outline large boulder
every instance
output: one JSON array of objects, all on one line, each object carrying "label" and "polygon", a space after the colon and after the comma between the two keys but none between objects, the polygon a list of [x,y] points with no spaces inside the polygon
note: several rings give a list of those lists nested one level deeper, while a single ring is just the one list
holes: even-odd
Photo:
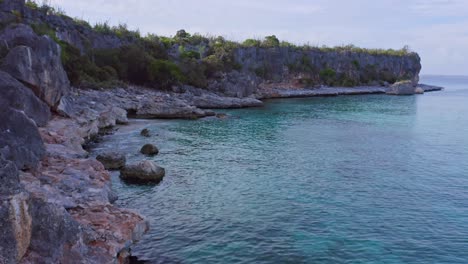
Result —
[{"label": "large boulder", "polygon": [[414,87],[412,81],[402,81],[394,84],[389,87],[386,93],[390,95],[414,95],[415,93],[416,87]]},{"label": "large boulder", "polygon": [[158,183],[162,180],[165,175],[165,169],[158,166],[153,162],[147,160],[134,164],[126,165],[121,171],[120,178],[125,181],[129,182],[138,183]]},{"label": "large boulder", "polygon": [[68,93],[70,89],[70,83],[61,62],[61,47],[48,36],[37,36],[29,26],[19,24],[11,26],[1,33],[0,37],[10,49],[1,66],[1,69],[7,72],[15,78],[19,80],[32,89],[35,94],[53,108],[57,107],[62,96]]},{"label": "large boulder", "polygon": [[102,163],[107,170],[117,170],[125,166],[126,162],[126,158],[123,154],[116,152],[109,152],[105,153],[101,153],[95,158]]},{"label": "large boulder", "polygon": [[30,169],[35,168],[45,152],[44,144],[40,135],[38,129],[33,121],[25,115],[23,111],[16,110],[11,108],[5,108],[1,107],[0,112],[0,151],[4,156],[4,158],[15,163],[16,167],[19,169]]},{"label": "large boulder", "polygon": [[17,110],[22,111],[30,118],[35,121],[38,126],[45,126],[50,119],[51,118],[51,114],[48,106],[34,95],[33,92],[8,74],[0,70],[0,93],[2,96],[0,99],[0,103],[5,106],[13,108]]}]

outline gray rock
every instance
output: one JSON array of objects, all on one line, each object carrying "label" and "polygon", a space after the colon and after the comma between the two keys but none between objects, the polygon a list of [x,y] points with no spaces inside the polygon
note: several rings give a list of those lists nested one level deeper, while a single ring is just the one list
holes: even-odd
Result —
[{"label": "gray rock", "polygon": [[7,154],[4,158],[13,162],[14,162],[18,169],[35,168],[45,152],[44,144],[35,123],[22,112],[10,108],[4,109],[2,104],[0,112],[0,150],[7,148],[9,150]]},{"label": "gray rock", "polygon": [[414,95],[415,93],[415,89],[417,89],[413,86],[412,81],[401,81],[403,82],[398,82],[390,86],[386,93],[390,95]]},{"label": "gray rock", "polygon": [[158,183],[162,180],[165,175],[165,169],[158,166],[152,161],[143,161],[138,163],[125,166],[121,171],[120,178],[125,181],[139,183]]},{"label": "gray rock", "polygon": [[423,88],[419,87],[418,86],[415,90],[415,94],[424,94],[424,92],[425,92]]},{"label": "gray rock", "polygon": [[32,218],[30,214],[30,204],[29,197],[24,191],[15,195],[7,196],[0,195],[0,263],[18,263],[26,253],[30,244],[32,233]]},{"label": "gray rock", "polygon": [[152,144],[146,144],[141,148],[140,152],[145,155],[152,156],[157,155],[159,152],[158,148]]},{"label": "gray rock", "polygon": [[8,74],[0,70],[0,92],[2,96],[0,99],[0,103],[6,106],[13,108],[17,110],[22,111],[30,118],[35,121],[38,126],[44,126],[51,119],[51,114],[48,106],[36,97],[31,90],[26,87]]},{"label": "gray rock", "polygon": [[146,137],[150,137],[151,135],[149,129],[146,128],[144,129],[140,132],[140,135]]},{"label": "gray rock", "polygon": [[57,107],[62,96],[68,93],[70,89],[70,84],[61,62],[61,51],[60,46],[47,36],[39,37],[33,33],[29,26],[20,25],[16,27],[10,27],[1,34],[2,39],[7,43],[10,48],[8,55],[4,58],[1,69],[7,72],[15,78],[26,84],[40,98],[53,108]]},{"label": "gray rock", "polygon": [[30,212],[32,219],[32,233],[31,237],[30,250],[36,252],[45,263],[60,263],[64,256],[74,256],[78,257],[83,254],[72,253],[79,249],[81,231],[79,225],[63,207],[59,207],[45,202],[39,199],[32,199],[30,206]]},{"label": "gray rock", "polygon": [[0,196],[5,195],[11,195],[15,194],[19,192],[21,188],[19,178],[19,173],[16,165],[12,162],[4,159],[2,154],[0,154]]},{"label": "gray rock", "polygon": [[126,162],[126,158],[123,154],[116,152],[109,152],[105,153],[101,153],[95,158],[102,163],[107,170],[117,170],[125,166]]},{"label": "gray rock", "polygon": [[135,112],[133,116],[139,118],[146,118],[150,119],[155,118],[162,118],[166,119],[183,118],[194,119],[203,117],[211,115],[211,113],[207,111],[202,110],[196,107],[192,106],[181,100],[173,98],[169,99],[163,103],[149,102],[142,102],[142,103]]}]

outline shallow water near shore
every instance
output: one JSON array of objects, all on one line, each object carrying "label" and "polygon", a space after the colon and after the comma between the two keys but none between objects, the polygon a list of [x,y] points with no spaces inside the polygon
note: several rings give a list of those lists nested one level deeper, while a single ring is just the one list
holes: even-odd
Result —
[{"label": "shallow water near shore", "polygon": [[[151,229],[142,241],[133,246],[133,254],[152,263],[468,263],[468,77],[422,77],[422,82],[446,87],[445,91],[416,96],[361,95],[320,98],[282,99],[267,101],[265,107],[222,111],[229,115],[226,119],[209,118],[195,121],[137,121],[131,126],[120,129],[115,135],[107,136],[93,151],[116,149],[126,154],[129,162],[144,159],[137,153],[144,143],[155,143],[161,152],[154,160],[167,171],[165,179],[157,186],[126,185],[119,180],[118,173],[113,173],[113,187],[119,195],[118,205],[138,210],[149,219]],[[153,132],[152,138],[140,137],[139,132],[145,126]]]}]

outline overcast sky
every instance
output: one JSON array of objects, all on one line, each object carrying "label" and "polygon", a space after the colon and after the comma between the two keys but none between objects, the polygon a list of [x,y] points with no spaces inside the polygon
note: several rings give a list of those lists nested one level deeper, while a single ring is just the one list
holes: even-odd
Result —
[{"label": "overcast sky", "polygon": [[400,48],[407,44],[422,57],[423,74],[437,74],[468,75],[468,0],[286,0],[233,0],[229,1],[211,0],[51,0],[54,6],[60,6],[69,16],[83,18],[91,23],[108,21],[112,24],[127,23],[130,28],[166,36],[174,35],[178,29],[184,29],[191,33],[218,35],[235,40],[242,40],[253,37],[259,38],[274,34],[281,40],[287,40],[298,44],[305,43],[333,46],[352,43],[358,46],[372,48]]}]

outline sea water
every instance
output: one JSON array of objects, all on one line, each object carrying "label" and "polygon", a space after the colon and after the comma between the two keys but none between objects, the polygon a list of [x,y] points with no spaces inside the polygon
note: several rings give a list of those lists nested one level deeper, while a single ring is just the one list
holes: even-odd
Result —
[{"label": "sea water", "polygon": [[[113,173],[113,187],[119,196],[118,205],[137,210],[147,217],[152,229],[133,248],[133,254],[152,263],[468,263],[468,77],[448,77],[428,76],[421,81],[446,87],[444,91],[415,96],[368,95],[297,99],[282,99],[267,101],[264,107],[221,111],[229,114],[226,119],[210,118],[194,121],[137,121],[135,126],[123,128],[114,135],[106,137],[95,151],[116,150],[126,154],[129,163],[145,159],[137,152],[144,143],[153,143],[159,147],[161,153],[152,159],[166,170],[166,178],[157,186],[126,185],[119,180],[118,173]],[[153,134],[150,138],[139,136],[142,127],[148,127]]]}]

